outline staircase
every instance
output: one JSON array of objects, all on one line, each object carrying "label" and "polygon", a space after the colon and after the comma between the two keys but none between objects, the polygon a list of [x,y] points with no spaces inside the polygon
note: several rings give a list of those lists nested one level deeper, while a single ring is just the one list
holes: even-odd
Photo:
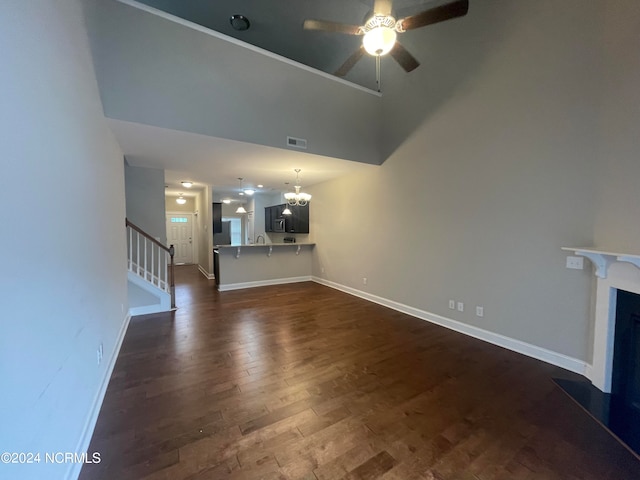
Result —
[{"label": "staircase", "polygon": [[127,252],[128,282],[129,312],[132,316],[169,311],[176,308],[175,301],[174,262],[174,246],[167,247],[127,219],[126,220]]}]

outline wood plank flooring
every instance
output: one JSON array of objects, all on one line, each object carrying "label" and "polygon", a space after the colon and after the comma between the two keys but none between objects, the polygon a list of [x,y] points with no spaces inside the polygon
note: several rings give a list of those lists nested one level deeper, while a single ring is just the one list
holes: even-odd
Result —
[{"label": "wood plank flooring", "polygon": [[640,462],[572,402],[550,380],[551,376],[577,377],[546,364],[310,282],[219,293],[193,266],[182,266],[177,268],[177,312],[132,318],[98,420],[89,451],[101,453],[102,463],[84,465],[80,479],[167,479],[285,479],[308,480],[351,479],[427,479],[431,480],[564,479],[640,479]]}]

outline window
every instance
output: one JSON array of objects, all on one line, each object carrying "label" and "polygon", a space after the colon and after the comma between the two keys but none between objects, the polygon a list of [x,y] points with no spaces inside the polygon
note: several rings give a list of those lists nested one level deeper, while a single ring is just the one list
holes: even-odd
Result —
[{"label": "window", "polygon": [[184,217],[171,217],[171,223],[187,223],[188,221],[188,219]]},{"label": "window", "polygon": [[231,245],[238,245],[242,244],[242,235],[241,218],[235,217],[223,217],[222,220],[224,222],[230,222],[230,229]]}]

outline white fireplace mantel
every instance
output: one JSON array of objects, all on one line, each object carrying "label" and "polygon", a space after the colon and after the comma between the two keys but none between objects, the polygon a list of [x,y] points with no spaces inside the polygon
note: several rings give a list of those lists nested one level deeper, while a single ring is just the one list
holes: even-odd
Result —
[{"label": "white fireplace mantel", "polygon": [[587,248],[566,247],[562,249],[587,258],[595,265],[595,274],[597,278],[594,319],[593,352],[592,364],[587,367],[587,376],[595,387],[608,394],[611,390],[616,312],[617,290],[622,290],[634,293],[640,294],[640,254],[615,252],[591,247]]},{"label": "white fireplace mantel", "polygon": [[615,262],[628,262],[640,269],[640,255],[636,254],[623,253],[619,253],[588,247],[590,248],[562,247],[562,250],[574,252],[574,254],[588,258],[593,263],[596,268],[596,276],[603,279],[607,278],[609,266]]}]

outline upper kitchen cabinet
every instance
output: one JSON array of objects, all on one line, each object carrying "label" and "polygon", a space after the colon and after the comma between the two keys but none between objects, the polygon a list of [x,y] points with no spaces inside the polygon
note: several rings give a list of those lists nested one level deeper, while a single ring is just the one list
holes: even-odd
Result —
[{"label": "upper kitchen cabinet", "polygon": [[276,220],[284,220],[284,216],[282,212],[284,211],[286,205],[277,205],[265,207],[265,232],[283,232],[284,230],[276,226]]},{"label": "upper kitchen cabinet", "polygon": [[309,204],[305,206],[290,206],[289,208],[292,213],[293,214],[285,216],[285,229],[287,233],[309,233]]},{"label": "upper kitchen cabinet", "polygon": [[[303,207],[299,206],[289,206],[292,215],[284,215],[283,212],[288,205],[282,204],[268,207],[265,207],[265,232],[271,232],[294,233],[309,233],[309,204]],[[278,220],[284,220],[284,229],[280,230],[279,225],[282,225],[276,222]]]},{"label": "upper kitchen cabinet", "polygon": [[222,203],[213,203],[212,206],[213,234],[222,233]]}]

